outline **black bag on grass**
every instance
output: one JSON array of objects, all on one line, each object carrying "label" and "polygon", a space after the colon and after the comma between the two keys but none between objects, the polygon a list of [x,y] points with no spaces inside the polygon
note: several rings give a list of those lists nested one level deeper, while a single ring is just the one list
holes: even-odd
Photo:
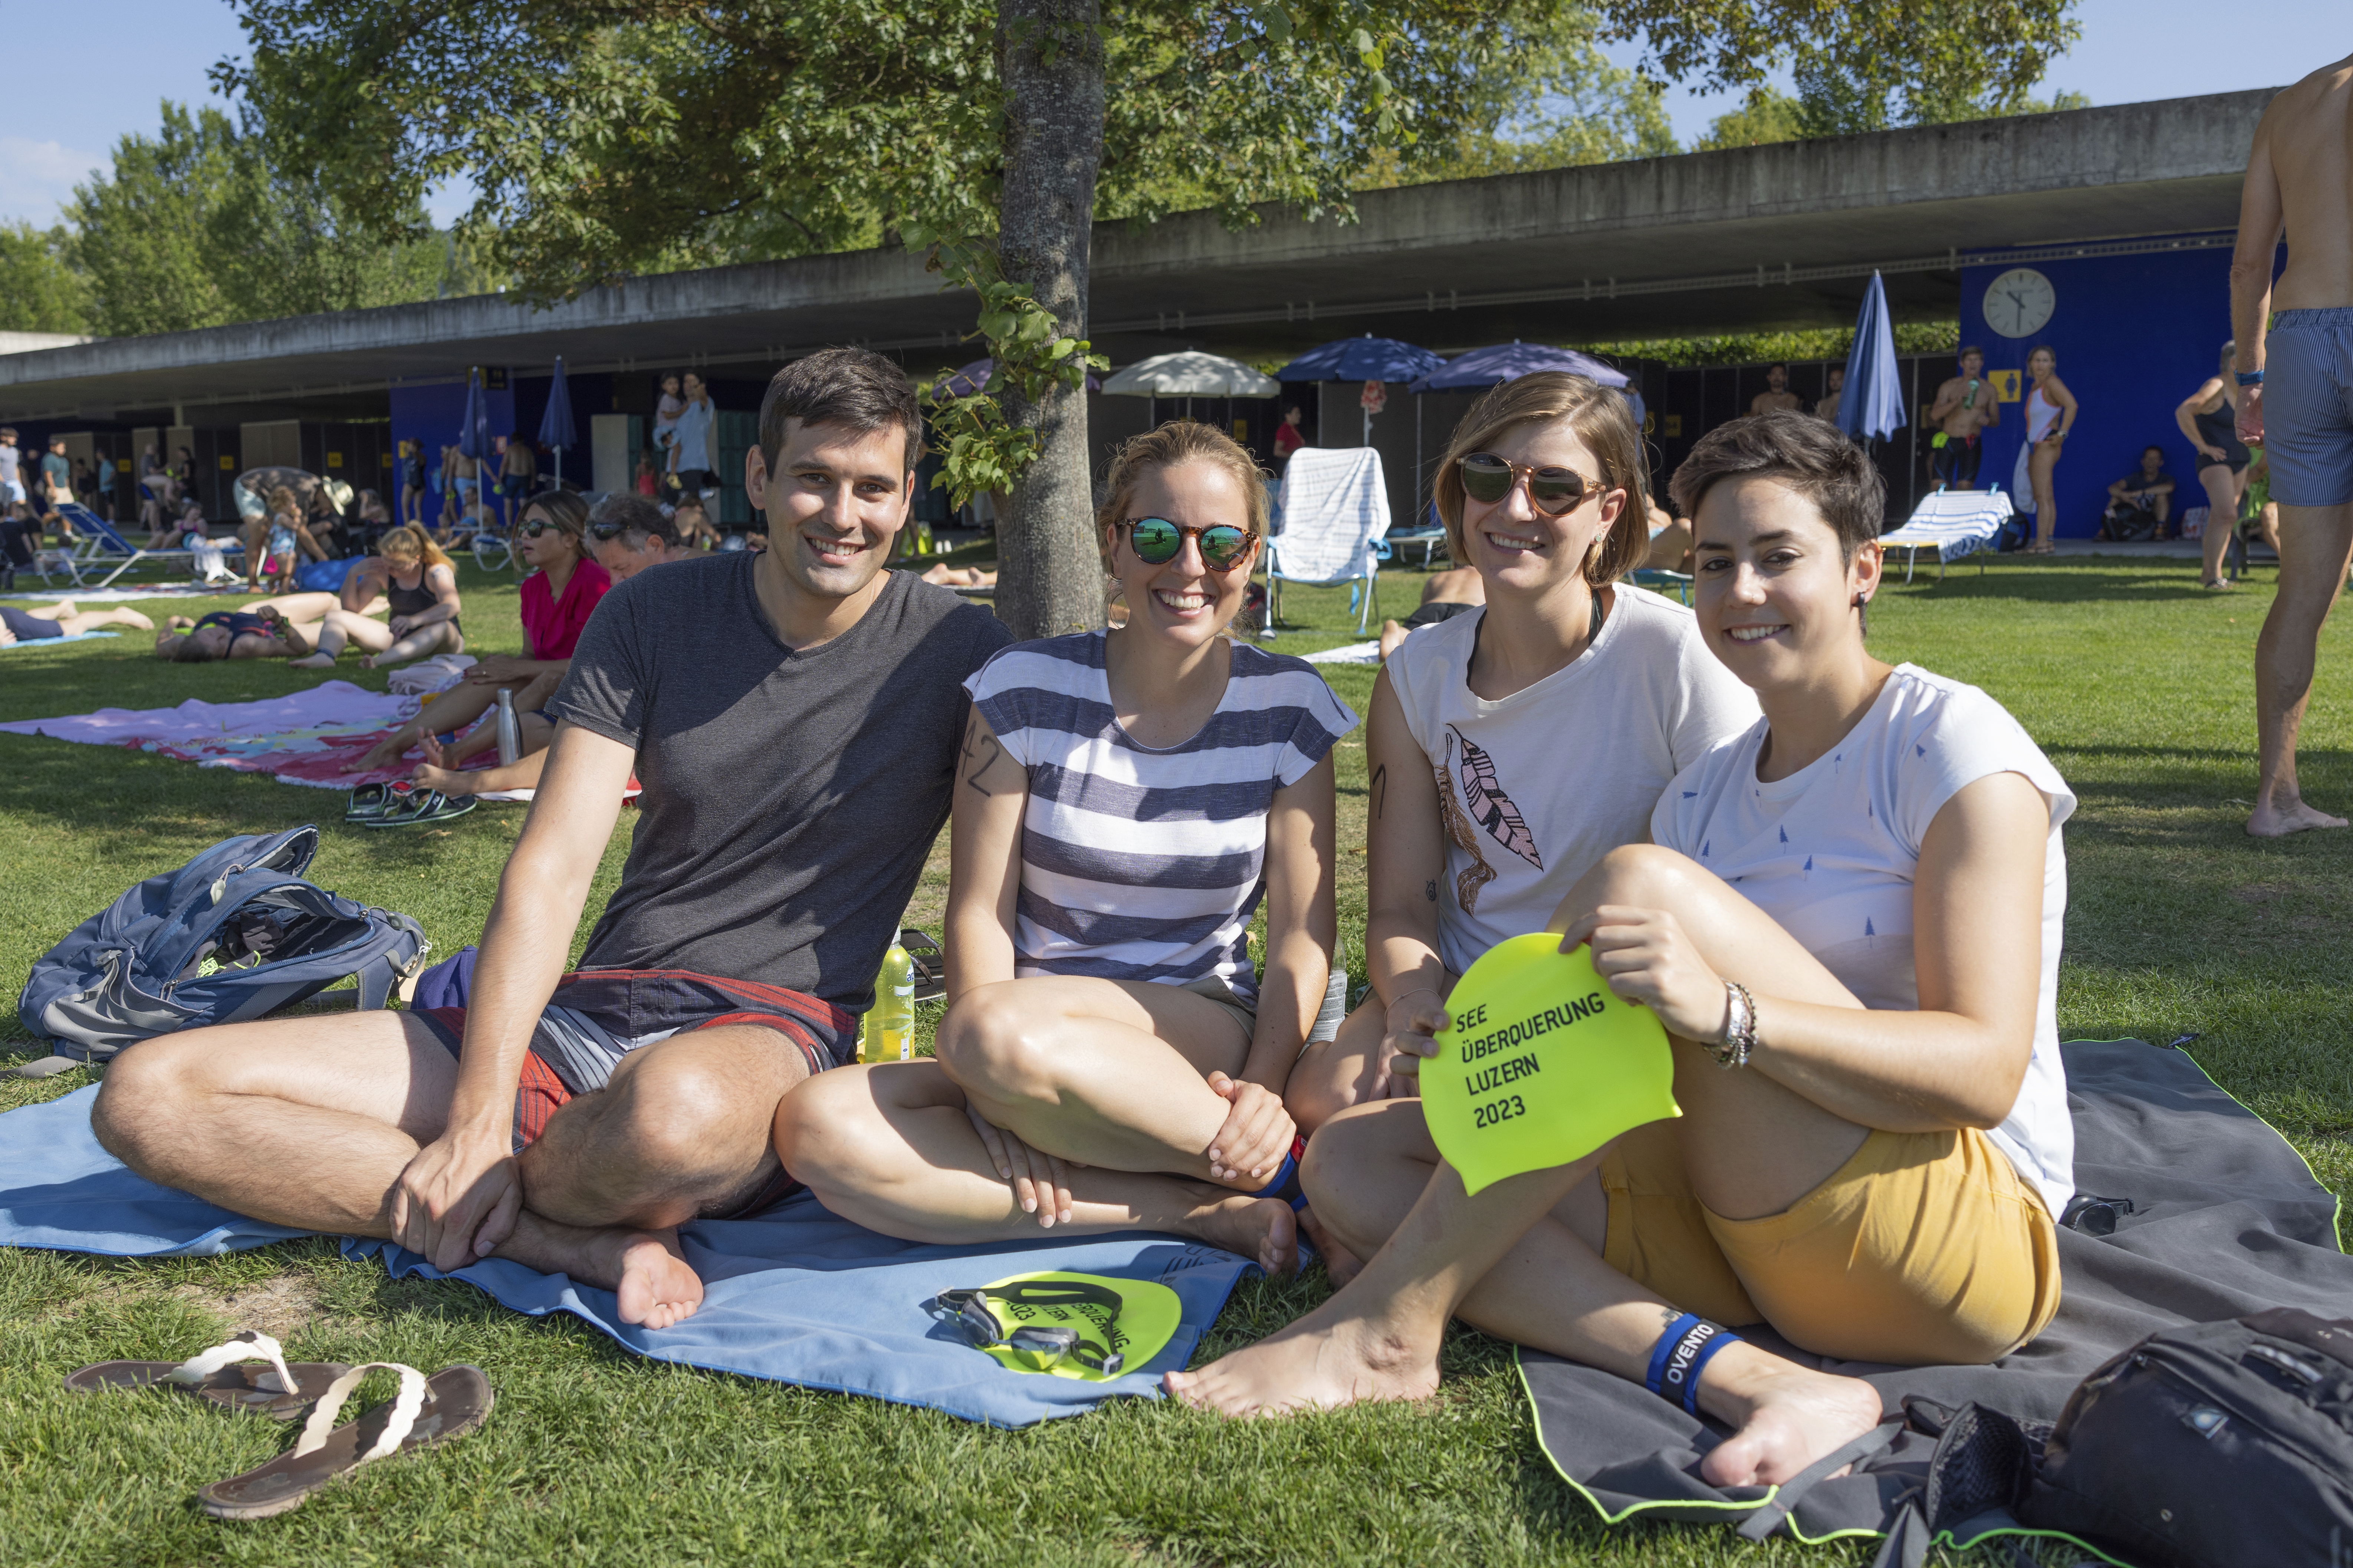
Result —
[{"label": "black bag on grass", "polygon": [[368,908],[317,887],[301,878],[319,847],[318,829],[309,825],[275,835],[234,837],[202,852],[178,871],[150,878],[82,924],[34,964],[17,1006],[26,1028],[53,1040],[60,1056],[101,1063],[137,1040],[176,1030],[255,1019],[356,975],[361,1010],[384,1007],[397,983],[422,967],[429,945],[417,921],[403,914]]},{"label": "black bag on grass", "polygon": [[1906,1399],[1909,1424],[1938,1437],[1925,1486],[1901,1498],[1875,1563],[1889,1568],[1917,1568],[1937,1538],[1959,1546],[2019,1527],[2063,1535],[2143,1568],[2283,1568],[2286,1564],[2337,1565],[2353,1558],[2353,1321],[2322,1319],[2299,1310],[2277,1309],[2245,1317],[2160,1331],[2107,1362],[2074,1389],[2056,1423],[2021,1422],[1973,1403],[1956,1412]]}]

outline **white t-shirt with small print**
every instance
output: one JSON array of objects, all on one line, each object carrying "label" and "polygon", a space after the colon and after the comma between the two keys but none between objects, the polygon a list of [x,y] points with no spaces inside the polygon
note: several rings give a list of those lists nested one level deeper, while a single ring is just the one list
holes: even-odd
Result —
[{"label": "white t-shirt with small print", "polygon": [[1458,976],[1488,949],[1505,939],[1544,930],[1570,888],[1610,850],[1641,840],[1652,809],[1669,781],[1720,741],[1738,734],[1758,716],[1756,697],[1706,648],[1691,609],[1621,582],[1600,631],[1582,653],[1564,668],[1499,700],[1482,699],[1468,685],[1468,671],[1485,616],[1484,608],[1416,631],[1388,658],[1386,669],[1409,732],[1437,777],[1447,838],[1445,872],[1436,888],[1440,956]]},{"label": "white t-shirt with small print", "polygon": [[1720,875],[1790,933],[1869,1008],[1915,1011],[1919,1005],[1914,957],[1913,890],[1923,839],[1938,811],[1964,786],[1996,773],[2015,772],[2032,783],[2048,805],[2039,986],[2031,1060],[2011,1113],[1989,1135],[2057,1216],[2073,1194],[2073,1133],[2055,1020],[2055,998],[2067,890],[2062,826],[2077,805],[2073,793],[2016,720],[1982,689],[1906,665],[1896,666],[1866,715],[1830,752],[1786,778],[1767,783],[1757,777],[1765,721],[1715,748],[1674,779],[1652,815],[1651,837]]}]

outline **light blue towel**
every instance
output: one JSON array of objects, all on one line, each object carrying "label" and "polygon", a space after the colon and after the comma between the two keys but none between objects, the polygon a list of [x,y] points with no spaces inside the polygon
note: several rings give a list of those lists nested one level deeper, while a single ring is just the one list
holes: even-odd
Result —
[{"label": "light blue towel", "polygon": [[[613,1293],[492,1258],[457,1272],[508,1307],[533,1315],[568,1310],[638,1354],[717,1370],[938,1409],[974,1421],[1015,1427],[1085,1411],[1112,1395],[1157,1396],[1160,1373],[1184,1365],[1250,1262],[1233,1254],[1168,1237],[1131,1232],[1050,1246],[934,1247],[893,1240],[839,1219],[805,1194],[754,1220],[698,1223],[681,1231],[688,1260],[706,1283],[706,1301],[691,1319],[661,1331],[620,1323]],[[88,1123],[93,1088],[0,1116],[0,1245],[132,1257],[221,1254],[305,1234],[240,1216],[139,1177],[99,1147]],[[1159,1281],[1176,1290],[1184,1307],[1181,1329],[1149,1363],[1102,1384],[1012,1371],[973,1349],[923,1310],[939,1290],[982,1285],[1015,1274],[1049,1268]],[[345,1239],[347,1257],[382,1256],[394,1276],[441,1277],[420,1257],[385,1242]]]},{"label": "light blue towel", "polygon": [[0,645],[0,652],[9,652],[29,648],[51,647],[76,641],[98,638],[110,638],[118,636],[116,632],[100,630],[46,638],[19,639],[12,643]]}]

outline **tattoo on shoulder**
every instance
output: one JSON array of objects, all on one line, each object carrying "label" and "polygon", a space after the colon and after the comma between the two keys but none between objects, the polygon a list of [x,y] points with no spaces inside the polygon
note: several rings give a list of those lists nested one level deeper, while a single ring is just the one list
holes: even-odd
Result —
[{"label": "tattoo on shoulder", "polygon": [[1438,885],[1435,879],[1426,880],[1425,889],[1425,897],[1430,901],[1436,901],[1438,897]]},{"label": "tattoo on shoulder", "polygon": [[1383,815],[1388,771],[1385,763],[1377,766],[1370,781],[1370,787],[1373,802],[1373,814],[1377,817]]}]

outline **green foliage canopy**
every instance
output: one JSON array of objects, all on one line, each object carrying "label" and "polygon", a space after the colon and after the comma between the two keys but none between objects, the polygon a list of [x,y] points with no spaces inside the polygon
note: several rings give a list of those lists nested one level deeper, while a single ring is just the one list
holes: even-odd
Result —
[{"label": "green foliage canopy", "polygon": [[78,187],[66,214],[76,233],[71,251],[90,295],[86,319],[103,336],[132,335],[430,298],[466,270],[447,238],[431,235],[417,207],[402,238],[391,242],[352,226],[332,192],[269,158],[266,140],[212,107],[194,111],[165,100],[157,136],[126,135],[114,149],[111,170]]},{"label": "green foliage canopy", "polygon": [[0,330],[81,333],[90,331],[89,281],[74,264],[74,236],[63,224],[43,231],[26,222],[0,225]]}]

